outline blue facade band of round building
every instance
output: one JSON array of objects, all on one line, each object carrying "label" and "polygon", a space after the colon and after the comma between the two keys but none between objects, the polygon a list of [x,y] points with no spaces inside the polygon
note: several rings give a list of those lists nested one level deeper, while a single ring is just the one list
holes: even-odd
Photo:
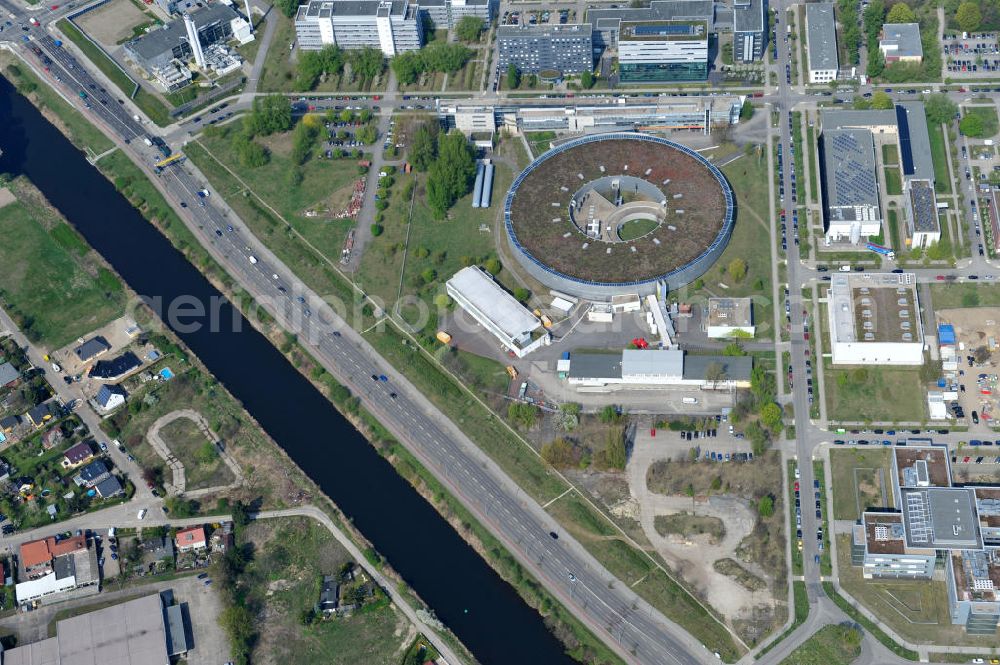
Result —
[{"label": "blue facade band of round building", "polygon": [[[694,150],[669,140],[644,134],[632,133],[610,133],[581,137],[550,150],[536,159],[524,169],[512,183],[504,202],[504,220],[507,236],[514,254],[521,266],[531,275],[552,289],[590,300],[608,300],[611,296],[632,293],[642,296],[656,292],[657,284],[664,281],[668,290],[676,290],[692,282],[705,273],[721,256],[725,250],[733,230],[735,205],[731,187],[721,171]],[[519,240],[514,229],[511,210],[514,199],[520,186],[536,169],[553,157],[587,144],[623,140],[653,143],[678,151],[694,159],[711,173],[721,190],[725,209],[721,227],[711,244],[694,259],[661,274],[634,281],[604,281],[584,279],[563,273],[532,254]]]}]

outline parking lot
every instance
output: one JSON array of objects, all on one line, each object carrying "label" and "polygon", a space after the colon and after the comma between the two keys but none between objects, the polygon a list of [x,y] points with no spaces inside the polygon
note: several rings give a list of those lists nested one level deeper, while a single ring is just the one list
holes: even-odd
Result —
[{"label": "parking lot", "polygon": [[1000,45],[995,34],[984,34],[970,35],[966,38],[945,39],[941,47],[948,76],[955,78],[967,78],[1000,77]]}]

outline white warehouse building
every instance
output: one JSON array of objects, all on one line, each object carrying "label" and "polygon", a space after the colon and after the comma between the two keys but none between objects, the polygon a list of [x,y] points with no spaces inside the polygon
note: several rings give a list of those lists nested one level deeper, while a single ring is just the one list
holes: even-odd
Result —
[{"label": "white warehouse building", "polygon": [[832,363],[838,365],[923,365],[923,338],[915,274],[911,273],[848,273],[833,275],[827,295]]},{"label": "white warehouse building", "polygon": [[489,274],[477,266],[469,266],[459,271],[446,282],[447,293],[464,310],[520,358],[542,346],[551,343],[551,337],[534,315],[496,282]]}]

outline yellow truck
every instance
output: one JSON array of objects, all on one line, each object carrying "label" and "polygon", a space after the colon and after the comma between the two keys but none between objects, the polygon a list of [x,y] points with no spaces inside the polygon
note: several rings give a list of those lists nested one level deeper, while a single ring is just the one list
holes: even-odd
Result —
[{"label": "yellow truck", "polygon": [[450,334],[443,330],[437,332],[436,336],[437,340],[444,344],[450,344],[452,337]]}]

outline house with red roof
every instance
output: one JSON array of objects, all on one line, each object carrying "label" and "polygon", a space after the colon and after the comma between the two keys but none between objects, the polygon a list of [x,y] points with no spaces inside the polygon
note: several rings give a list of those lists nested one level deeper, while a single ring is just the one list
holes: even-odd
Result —
[{"label": "house with red roof", "polygon": [[180,552],[206,548],[207,540],[205,530],[202,526],[184,528],[178,531],[175,537],[175,547]]}]

